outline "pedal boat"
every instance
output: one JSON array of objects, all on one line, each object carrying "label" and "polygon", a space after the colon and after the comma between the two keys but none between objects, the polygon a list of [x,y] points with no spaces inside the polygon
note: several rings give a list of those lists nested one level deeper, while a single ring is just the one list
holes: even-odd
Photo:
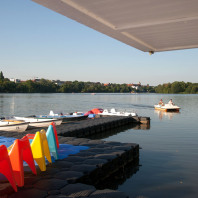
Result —
[{"label": "pedal boat", "polygon": [[101,113],[98,113],[98,115],[105,116],[133,116],[131,117],[136,116],[137,116],[137,113],[133,112],[120,112],[118,111],[114,108],[112,108],[109,112],[107,109],[103,109],[105,110]]},{"label": "pedal boat", "polygon": [[179,112],[180,108],[179,106],[170,104],[161,105],[157,104],[159,105],[154,105],[154,107],[156,110],[160,110],[168,112],[173,111]]}]

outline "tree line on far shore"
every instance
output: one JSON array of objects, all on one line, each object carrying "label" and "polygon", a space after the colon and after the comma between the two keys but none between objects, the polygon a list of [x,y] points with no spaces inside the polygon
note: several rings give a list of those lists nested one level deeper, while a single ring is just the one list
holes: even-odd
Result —
[{"label": "tree line on far shore", "polygon": [[183,82],[174,81],[176,82],[155,86],[157,87],[147,86],[140,86],[137,90],[126,84],[115,84],[111,83],[107,85],[100,83],[76,81],[67,81],[60,85],[59,85],[52,81],[44,79],[37,81],[28,80],[24,82],[20,82],[16,83],[9,80],[9,79],[5,78],[2,72],[0,72],[0,93],[74,93],[72,92],[79,93],[131,93],[129,92],[136,93],[179,93],[194,94],[198,94],[198,83]]},{"label": "tree line on far shore", "polygon": [[24,82],[19,82],[17,83],[13,82],[6,78],[4,78],[2,71],[0,74],[0,93],[74,93],[72,92],[79,93],[119,93],[140,92],[154,92],[154,88],[145,86],[141,87],[137,90],[131,87],[126,84],[111,84],[105,85],[102,83],[87,82],[75,81],[67,81],[60,85],[57,84],[52,81],[44,79],[40,79],[37,83],[37,81],[28,80]]},{"label": "tree line on far shore", "polygon": [[176,81],[172,83],[168,83],[161,85],[161,84],[155,87],[155,92],[158,93],[163,93],[170,94],[168,93],[181,94],[198,94],[198,83],[194,83],[188,82],[186,83],[182,81],[183,82]]},{"label": "tree line on far shore", "polygon": [[136,90],[130,87],[125,84],[110,84],[106,86],[102,83],[84,82],[75,81],[71,82],[66,82],[62,85],[58,85],[51,81],[50,80],[42,79],[38,82],[34,82],[31,80],[26,80],[28,81],[18,83],[12,82],[7,79],[3,80],[5,81],[0,81],[0,93],[74,93],[120,93],[141,92],[154,92],[154,88],[142,88],[138,90]]}]

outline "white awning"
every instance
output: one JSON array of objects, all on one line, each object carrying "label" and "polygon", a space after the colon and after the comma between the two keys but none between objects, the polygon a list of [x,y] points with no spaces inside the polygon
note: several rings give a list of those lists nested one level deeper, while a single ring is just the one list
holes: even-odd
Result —
[{"label": "white awning", "polygon": [[31,0],[42,5],[76,21],[118,40],[131,46],[146,52],[153,52],[173,50],[193,48],[198,48],[198,0]]}]

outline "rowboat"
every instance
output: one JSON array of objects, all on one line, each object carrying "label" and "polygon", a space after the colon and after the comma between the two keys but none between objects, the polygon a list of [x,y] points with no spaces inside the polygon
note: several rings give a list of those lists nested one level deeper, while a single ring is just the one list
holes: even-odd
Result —
[{"label": "rowboat", "polygon": [[44,115],[36,116],[40,118],[53,119],[61,119],[64,121],[62,122],[74,121],[86,119],[88,116],[89,115],[84,115],[84,113],[82,112],[77,112],[64,114],[60,112],[61,113],[55,113],[52,109],[49,114],[50,115]]},{"label": "rowboat", "polygon": [[4,131],[17,132],[24,132],[27,128],[29,124],[29,123],[23,121],[11,120],[1,120],[0,123],[0,131]]},{"label": "rowboat", "polygon": [[102,113],[98,113],[98,115],[105,116],[137,116],[137,113],[133,112],[120,112],[115,110],[117,109],[113,108],[109,111],[106,109],[104,109]]},{"label": "rowboat", "polygon": [[180,109],[181,108],[176,105],[170,104],[161,105],[157,104],[159,105],[154,105],[154,107],[156,110],[160,110],[168,112],[169,111],[179,111]]},{"label": "rowboat", "polygon": [[13,117],[15,120],[19,120],[29,123],[29,128],[36,127],[47,127],[49,126],[51,122],[53,122],[57,125],[60,125],[61,124],[63,120],[61,119],[56,119],[46,118],[30,117],[21,117],[15,116]]}]

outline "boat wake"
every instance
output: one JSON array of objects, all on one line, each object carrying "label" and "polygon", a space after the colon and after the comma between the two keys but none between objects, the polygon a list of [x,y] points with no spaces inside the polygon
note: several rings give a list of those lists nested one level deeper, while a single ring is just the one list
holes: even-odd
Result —
[{"label": "boat wake", "polygon": [[153,106],[151,105],[137,104],[133,104],[130,106],[139,107],[137,108],[142,108],[153,109]]}]

